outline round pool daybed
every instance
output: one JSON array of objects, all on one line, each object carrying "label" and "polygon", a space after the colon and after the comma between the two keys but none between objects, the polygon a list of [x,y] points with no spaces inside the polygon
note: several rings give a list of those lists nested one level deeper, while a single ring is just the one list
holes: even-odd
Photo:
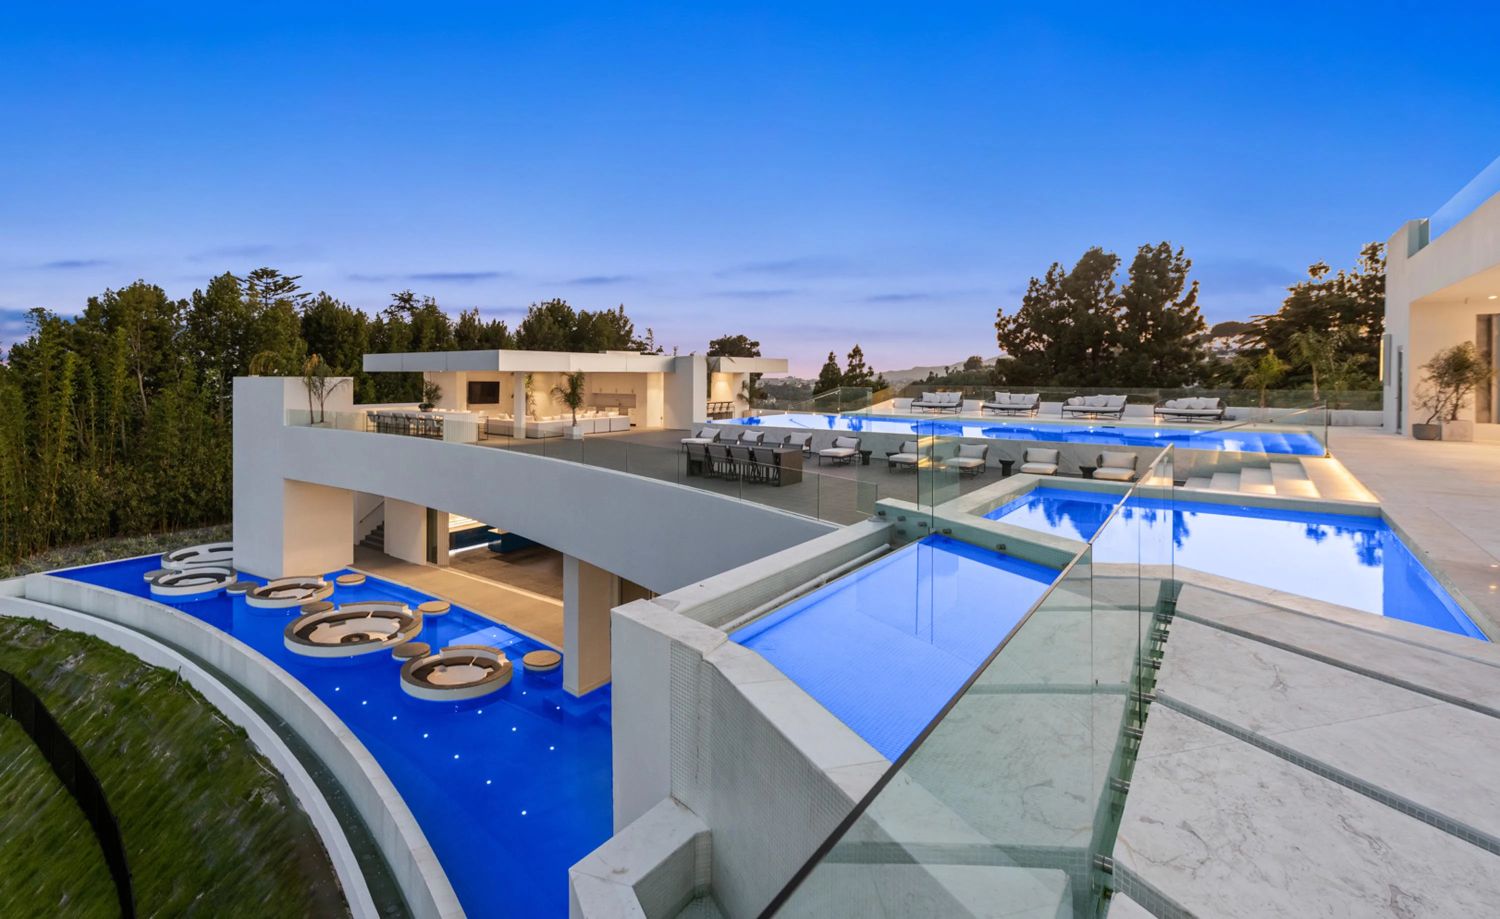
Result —
[{"label": "round pool daybed", "polygon": [[359,573],[345,573],[337,576],[335,580],[337,585],[344,586],[354,586],[366,583],[366,575]]},{"label": "round pool daybed", "polygon": [[422,619],[403,602],[376,600],[345,604],[333,609],[303,614],[287,625],[284,631],[284,641],[287,648],[295,653],[315,657],[351,657],[380,651],[410,640],[421,631]]},{"label": "round pool daybed", "polygon": [[509,683],[513,673],[513,667],[503,651],[493,647],[478,645],[452,645],[438,653],[411,659],[402,666],[400,676],[403,690],[412,697],[434,701],[459,701],[477,698],[499,690]]},{"label": "round pool daybed", "polygon": [[219,542],[185,547],[163,554],[161,561],[163,567],[179,571],[203,566],[222,567],[233,567],[233,544],[229,542]]},{"label": "round pool daybed", "polygon": [[250,606],[263,608],[284,609],[327,598],[333,592],[333,585],[320,577],[294,577],[275,579],[253,589],[246,594],[246,601]]},{"label": "round pool daybed", "polygon": [[236,580],[237,576],[233,568],[203,565],[183,570],[165,570],[148,580],[149,592],[154,596],[181,599],[200,599],[216,595]]},{"label": "round pool daybed", "polygon": [[562,655],[552,650],[537,650],[524,654],[522,660],[523,666],[530,672],[544,673],[554,671],[560,667],[562,662]]}]

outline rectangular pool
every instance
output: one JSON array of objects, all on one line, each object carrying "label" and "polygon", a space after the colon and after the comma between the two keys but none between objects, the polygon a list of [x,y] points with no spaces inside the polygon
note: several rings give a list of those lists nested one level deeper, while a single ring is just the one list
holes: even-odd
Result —
[{"label": "rectangular pool", "polygon": [[[1137,497],[1130,500],[1095,543],[1094,561],[1168,563],[1480,639],[1485,636],[1382,517]],[[985,516],[1073,539],[1091,539],[1121,497],[1042,486]]]},{"label": "rectangular pool", "polygon": [[732,640],[761,654],[888,759],[898,758],[1050,586],[1059,572],[935,534],[891,553],[730,634]]},{"label": "rectangular pool", "polygon": [[[383,651],[351,659],[319,659],[296,654],[285,647],[282,630],[301,611],[253,608],[240,596],[219,595],[208,599],[167,604],[241,640],[276,663],[332,709],[377,760],[424,831],[467,915],[475,917],[510,915],[567,916],[569,867],[611,836],[612,788],[610,697],[608,686],[576,699],[561,687],[561,671],[534,674],[520,666],[520,655],[542,646],[457,605],[446,615],[427,617],[416,639],[438,649],[451,644],[476,643],[502,648],[515,664],[513,680],[499,691],[468,703],[434,702],[411,698],[399,686],[400,663]],[[161,566],[157,556],[60,571],[56,575],[152,599],[142,575]],[[371,576],[363,585],[337,586],[329,600],[336,604],[365,600],[399,600],[413,607],[431,597]]]},{"label": "rectangular pool", "polygon": [[920,419],[880,416],[790,413],[716,421],[722,425],[744,425],[804,431],[866,432],[924,436],[981,438],[997,440],[1079,443],[1112,446],[1177,447],[1182,449],[1318,456],[1324,455],[1324,446],[1311,433],[1291,427],[1281,430],[1228,427],[1224,429],[1142,425],[1137,426],[1075,421]]}]

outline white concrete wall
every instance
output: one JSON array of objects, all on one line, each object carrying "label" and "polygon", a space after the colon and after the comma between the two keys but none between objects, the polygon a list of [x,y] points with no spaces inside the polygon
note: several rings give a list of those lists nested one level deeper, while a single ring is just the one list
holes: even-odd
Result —
[{"label": "white concrete wall", "polygon": [[673,371],[666,376],[663,423],[666,428],[686,429],[707,420],[706,403],[708,399],[707,378],[707,359],[697,355],[673,357]]},{"label": "white concrete wall", "polygon": [[[184,655],[138,631],[84,613],[0,592],[0,616],[40,620],[57,627],[93,636],[122,650],[146,664],[172,671],[194,688],[226,721],[241,728],[255,747],[279,773],[313,825],[327,851],[353,916],[375,919],[379,914],[351,845],[318,784],[270,724],[212,673]],[[24,581],[17,579],[14,586],[24,593]]]},{"label": "white concrete wall", "polygon": [[386,503],[386,527],[384,535],[385,553],[401,560],[421,565],[427,561],[427,507],[388,497]]},{"label": "white concrete wall", "polygon": [[565,648],[570,652],[564,656],[564,688],[576,695],[581,695],[610,682],[610,610],[620,602],[620,577],[572,556],[564,555],[563,575]]},{"label": "white concrete wall", "polygon": [[[407,437],[283,424],[286,388],[280,378],[238,378],[235,382],[234,534],[238,566],[262,577],[315,573],[340,566],[332,563],[313,571],[289,568],[303,557],[288,552],[282,518],[284,504],[275,500],[287,480],[375,494],[470,517],[525,536],[662,594],[836,529],[833,525],[682,485],[515,451]],[[312,528],[343,552],[343,565],[352,557],[352,493],[344,510],[326,529]]]},{"label": "white concrete wall", "polygon": [[24,588],[27,599],[86,613],[149,636],[196,657],[254,695],[289,725],[332,773],[371,832],[415,916],[460,917],[464,914],[441,866],[414,817],[373,756],[331,710],[309,690],[254,649],[223,632],[170,607],[100,587],[49,575],[27,575]]}]

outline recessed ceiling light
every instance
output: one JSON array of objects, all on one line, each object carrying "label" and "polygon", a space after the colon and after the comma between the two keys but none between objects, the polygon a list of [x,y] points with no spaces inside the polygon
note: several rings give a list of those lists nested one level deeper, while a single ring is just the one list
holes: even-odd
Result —
[{"label": "recessed ceiling light", "polygon": [[1489,295],[1487,299],[1492,300],[1500,299],[1500,295],[1493,294]]}]

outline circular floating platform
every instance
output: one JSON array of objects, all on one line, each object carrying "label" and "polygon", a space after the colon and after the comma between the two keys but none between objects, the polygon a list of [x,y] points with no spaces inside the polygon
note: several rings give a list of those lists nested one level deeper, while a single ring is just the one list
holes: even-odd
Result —
[{"label": "circular floating platform", "polygon": [[428,655],[432,650],[427,643],[418,641],[407,641],[395,646],[392,650],[392,657],[398,660],[407,660]]},{"label": "circular floating platform", "polygon": [[225,591],[230,594],[245,594],[260,585],[252,581],[236,581],[226,586]]},{"label": "circular floating platform", "polygon": [[361,601],[302,615],[287,625],[284,631],[284,642],[287,648],[298,654],[315,657],[349,657],[372,653],[409,641],[422,629],[421,617],[411,611],[407,605],[398,601]]},{"label": "circular floating platform", "polygon": [[417,611],[425,616],[436,616],[445,614],[449,612],[451,608],[451,604],[447,601],[441,600],[428,600],[418,605]]},{"label": "circular floating platform", "polygon": [[331,602],[326,600],[319,600],[302,604],[299,611],[304,614],[314,614],[328,611],[334,609],[335,605]]},{"label": "circular floating platform", "polygon": [[327,598],[333,592],[333,585],[320,577],[286,577],[270,581],[249,591],[246,595],[247,604],[255,607],[284,609]]},{"label": "circular floating platform", "polygon": [[349,586],[362,584],[366,582],[366,575],[361,573],[345,573],[337,576],[335,580],[338,585]]},{"label": "circular floating platform", "polygon": [[496,691],[508,684],[513,674],[513,667],[503,651],[489,646],[473,645],[452,645],[435,654],[410,659],[401,668],[401,684],[404,691],[413,697],[434,701],[457,701],[476,698]]},{"label": "circular floating platform", "polygon": [[537,650],[525,654],[522,658],[522,663],[527,670],[533,672],[551,672],[561,666],[562,656],[558,652],[551,650]]},{"label": "circular floating platform", "polygon": [[154,596],[184,599],[199,599],[216,595],[230,584],[236,581],[237,575],[231,568],[205,565],[177,571],[166,570],[149,580],[149,591]]},{"label": "circular floating platform", "polygon": [[230,541],[189,546],[163,554],[161,561],[164,568],[180,571],[203,566],[221,567],[233,567],[233,545]]}]

